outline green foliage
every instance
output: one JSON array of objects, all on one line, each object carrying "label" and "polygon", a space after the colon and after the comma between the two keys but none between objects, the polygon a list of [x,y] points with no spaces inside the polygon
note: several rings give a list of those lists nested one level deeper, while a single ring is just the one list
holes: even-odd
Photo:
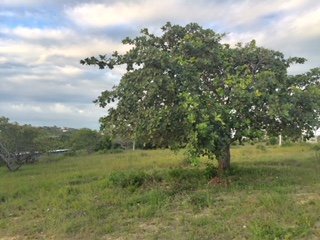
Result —
[{"label": "green foliage", "polygon": [[81,129],[73,134],[70,141],[73,150],[85,150],[89,153],[90,153],[99,149],[99,144],[103,145],[102,146],[106,145],[106,144],[100,141],[101,137],[101,135],[97,132],[93,130],[83,128],[85,129]]},{"label": "green foliage", "polygon": [[10,123],[8,118],[2,117],[0,119],[0,141],[5,145],[9,152],[16,152],[16,153],[28,151],[34,151],[37,149],[36,138],[41,134],[40,130],[29,125],[25,125],[21,126],[16,123]]},{"label": "green foliage", "polygon": [[270,137],[268,141],[269,144],[272,145],[277,145],[278,143],[278,138],[276,137]]},{"label": "green foliage", "polygon": [[246,44],[238,44],[234,47],[221,43],[222,35],[193,23],[183,26],[167,24],[162,27],[162,35],[158,36],[149,33],[148,29],[142,29],[140,37],[123,39],[123,44],[131,46],[130,50],[123,54],[116,52],[111,56],[93,57],[81,60],[81,64],[96,65],[101,69],[107,68],[112,69],[120,64],[126,66],[127,71],[123,76],[119,84],[111,90],[103,91],[96,101],[102,107],[106,107],[112,102],[117,101],[116,107],[110,107],[107,116],[101,119],[103,129],[113,134],[155,146],[168,146],[175,149],[187,146],[191,157],[207,156],[211,159],[215,157],[219,160],[220,168],[225,169],[230,167],[229,147],[234,141],[241,140],[245,137],[252,139],[259,137],[266,132],[272,135],[282,133],[282,135],[299,135],[304,131],[311,132],[315,126],[319,126],[320,98],[319,82],[320,70],[314,69],[304,75],[289,76],[286,69],[293,63],[304,63],[306,59],[294,57],[286,59],[283,53],[257,46],[254,40]]},{"label": "green foliage", "polygon": [[[201,162],[199,157],[193,156],[189,154],[190,155],[187,155],[184,162],[189,165],[194,166],[194,167],[199,166],[200,162]],[[187,150],[187,153],[190,153],[190,148],[189,150],[188,148],[189,152]]]},{"label": "green foliage", "polygon": [[11,123],[8,118],[2,117],[0,119],[0,140],[6,147],[9,151],[13,153],[26,152],[46,152],[52,150],[58,149],[62,149],[70,147],[70,139],[72,134],[78,130],[72,129],[64,129],[56,127],[34,127],[30,125],[20,125],[17,123]]}]

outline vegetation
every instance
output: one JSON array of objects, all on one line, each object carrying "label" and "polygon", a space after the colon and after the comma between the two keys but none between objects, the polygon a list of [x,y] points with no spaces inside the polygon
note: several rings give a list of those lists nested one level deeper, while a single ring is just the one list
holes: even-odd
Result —
[{"label": "vegetation", "polygon": [[293,64],[303,64],[307,59],[295,57],[285,58],[283,53],[257,46],[254,40],[244,45],[240,43],[234,47],[221,43],[222,35],[193,23],[184,27],[167,23],[162,29],[162,36],[149,33],[148,29],[142,29],[140,37],[123,39],[123,44],[131,45],[131,49],[124,54],[115,53],[111,56],[102,55],[81,60],[81,64],[96,65],[101,69],[107,68],[111,69],[119,65],[125,65],[127,70],[119,84],[110,91],[104,91],[97,100],[101,107],[107,107],[110,102],[117,101],[116,107],[109,108],[107,116],[102,119],[102,127],[118,135],[158,146],[176,148],[187,147],[191,157],[207,156],[212,159],[217,157],[221,171],[230,169],[230,147],[233,142],[240,141],[245,137],[252,139],[265,134],[300,137],[302,133],[312,134],[315,127],[319,126],[320,102],[320,90],[319,85],[320,69],[313,69],[304,74],[293,76],[287,75],[287,69]]},{"label": "vegetation", "polygon": [[7,117],[0,117],[0,141],[11,153],[32,152],[38,152],[45,153],[52,150],[61,149],[70,149],[74,151],[79,151],[83,150],[88,152],[101,151],[119,147],[121,142],[119,139],[118,142],[112,140],[109,135],[104,135],[94,130],[88,129],[79,129],[52,127],[34,127],[30,125],[20,125],[17,123],[12,123]]},{"label": "vegetation", "polygon": [[57,159],[50,159],[31,166],[26,166],[14,173],[7,171],[4,167],[0,168],[0,235],[2,239],[213,239],[320,239],[320,175],[319,146],[297,145],[282,147],[260,145],[233,146],[231,152],[234,162],[232,170],[222,177],[215,177],[216,167],[206,158],[201,158],[197,168],[186,164],[183,153],[175,154],[168,150],[141,150],[112,154],[98,154]]},{"label": "vegetation", "polygon": [[[88,129],[63,129],[56,127],[34,127],[10,122],[8,118],[0,117],[0,143],[10,150],[1,158],[14,160],[27,152],[46,152],[57,149],[67,148],[79,153],[72,156],[42,158],[38,163],[14,173],[0,167],[0,239],[199,239],[320,239],[320,146],[287,142],[281,147],[274,146],[278,143],[276,136],[281,133],[283,139],[297,140],[303,132],[308,138],[319,125],[320,101],[320,69],[313,69],[304,74],[293,76],[286,74],[291,64],[306,62],[304,58],[287,58],[280,52],[257,46],[254,40],[246,44],[239,43],[234,47],[221,43],[223,36],[196,24],[189,24],[184,27],[168,23],[162,28],[163,34],[157,37],[144,28],[139,36],[133,39],[127,38],[122,43],[131,45],[131,49],[124,54],[115,53],[111,56],[102,55],[81,60],[81,64],[98,65],[101,69],[124,65],[127,69],[119,84],[110,91],[104,91],[96,101],[102,108],[115,101],[118,105],[110,108],[107,116],[101,119],[101,132]],[[123,151],[130,146],[156,150]],[[174,154],[167,149],[184,149]],[[231,154],[235,164],[230,168]]]}]

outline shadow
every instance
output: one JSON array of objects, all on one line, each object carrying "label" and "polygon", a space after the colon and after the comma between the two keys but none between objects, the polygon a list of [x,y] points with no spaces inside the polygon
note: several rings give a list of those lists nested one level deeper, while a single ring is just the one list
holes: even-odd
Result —
[{"label": "shadow", "polygon": [[292,187],[303,187],[316,184],[320,179],[320,163],[314,159],[306,159],[302,161],[294,159],[287,159],[280,161],[264,161],[248,162],[234,163],[231,170],[226,176],[230,181],[232,186],[238,188],[253,189],[251,190],[260,189],[283,188],[288,190]]}]

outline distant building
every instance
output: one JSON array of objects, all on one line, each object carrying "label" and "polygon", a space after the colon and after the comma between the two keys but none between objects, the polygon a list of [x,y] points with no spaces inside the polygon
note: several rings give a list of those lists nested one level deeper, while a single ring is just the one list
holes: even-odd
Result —
[{"label": "distant building", "polygon": [[71,151],[69,150],[71,149],[58,149],[56,150],[52,150],[48,152],[49,155],[60,156],[62,156]]}]

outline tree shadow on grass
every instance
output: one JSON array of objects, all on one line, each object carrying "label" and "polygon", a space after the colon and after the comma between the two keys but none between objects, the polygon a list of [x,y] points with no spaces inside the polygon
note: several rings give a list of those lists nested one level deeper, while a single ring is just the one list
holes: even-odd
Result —
[{"label": "tree shadow on grass", "polygon": [[320,180],[319,174],[320,164],[313,159],[306,159],[300,161],[296,159],[287,159],[280,161],[265,161],[247,162],[235,163],[232,168],[232,170],[228,173],[226,177],[229,178],[232,186],[238,188],[250,189],[255,190],[262,189],[285,188],[289,190],[293,187],[312,185],[316,183],[315,179]]},{"label": "tree shadow on grass", "polygon": [[174,194],[202,189],[208,186],[227,189],[266,190],[276,189],[286,191],[290,191],[296,187],[312,186],[320,180],[319,174],[320,164],[313,159],[307,159],[300,161],[296,159],[284,159],[286,160],[262,161],[234,163],[231,170],[220,176],[217,175],[218,171],[213,167],[198,167],[194,168],[186,167],[171,168],[167,169],[147,170],[116,171],[111,174],[108,179],[109,186],[118,188],[129,189],[132,191],[140,190],[145,191],[159,187],[164,189],[174,195]]}]

